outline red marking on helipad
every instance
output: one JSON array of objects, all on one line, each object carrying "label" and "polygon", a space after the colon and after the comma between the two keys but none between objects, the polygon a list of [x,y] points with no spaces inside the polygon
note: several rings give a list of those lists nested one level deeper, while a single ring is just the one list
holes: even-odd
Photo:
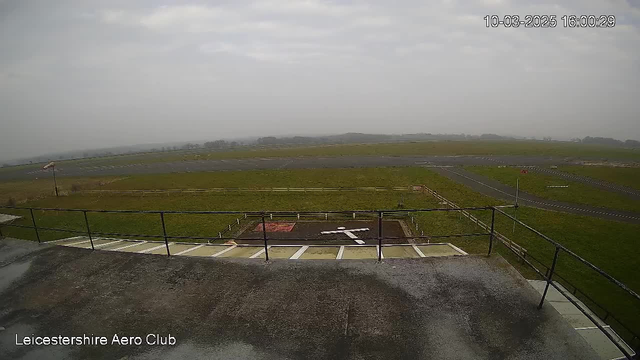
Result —
[{"label": "red marking on helipad", "polygon": [[[265,224],[266,230],[266,232],[291,232],[293,228],[295,225],[295,223],[287,222],[269,222]],[[262,232],[263,230],[262,224],[258,224],[253,231],[258,232]]]}]

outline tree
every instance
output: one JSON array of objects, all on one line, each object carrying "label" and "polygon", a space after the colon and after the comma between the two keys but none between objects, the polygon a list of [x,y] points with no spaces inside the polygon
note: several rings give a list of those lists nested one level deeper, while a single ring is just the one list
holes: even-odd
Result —
[{"label": "tree", "polygon": [[628,139],[629,140],[626,140],[624,144],[626,147],[635,148],[640,148],[640,141]]}]

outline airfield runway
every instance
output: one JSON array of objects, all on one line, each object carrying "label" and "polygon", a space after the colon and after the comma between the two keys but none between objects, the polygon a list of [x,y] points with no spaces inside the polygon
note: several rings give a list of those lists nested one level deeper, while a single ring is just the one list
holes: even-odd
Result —
[{"label": "airfield runway", "polygon": [[[510,201],[514,200],[515,189],[481,176],[464,171],[461,167],[466,165],[487,166],[517,166],[528,167],[535,171],[541,171],[555,176],[568,177],[572,180],[595,186],[603,190],[624,194],[631,198],[640,199],[640,193],[632,189],[580,176],[575,176],[559,171],[547,170],[550,165],[579,165],[597,160],[584,158],[540,156],[518,156],[512,155],[494,156],[451,155],[453,156],[350,156],[326,157],[264,158],[206,160],[115,165],[87,166],[63,162],[56,166],[56,176],[107,176],[217,171],[229,171],[283,169],[340,168],[394,167],[419,166],[432,168],[437,172],[486,195]],[[520,204],[550,210],[590,216],[605,219],[636,223],[640,223],[640,214],[548,200],[522,193]],[[16,169],[4,169],[0,174],[0,180],[35,179],[50,175],[50,170]]]},{"label": "airfield runway", "polygon": [[[495,165],[499,164],[528,166],[543,165],[560,165],[581,164],[583,160],[572,158],[568,158],[537,156],[472,156],[463,155],[459,156],[351,156],[327,157],[264,158],[235,159],[221,160],[204,160],[156,163],[92,166],[84,166],[76,164],[63,162],[56,166],[56,176],[108,176],[142,174],[179,173],[184,172],[289,169],[326,168],[355,168],[401,166],[450,166],[473,165]],[[50,176],[51,170],[18,169],[4,169],[0,174],[0,180],[19,179],[33,179],[45,176]]]},{"label": "airfield runway", "polygon": [[[640,214],[632,212],[609,209],[579,204],[569,203],[546,199],[539,197],[520,191],[518,201],[520,205],[555,211],[563,212],[631,223],[640,224]],[[464,185],[482,194],[507,201],[511,203],[515,203],[515,195],[516,189],[484,176],[467,171],[461,168],[446,168],[442,167],[431,169],[439,174]]]}]

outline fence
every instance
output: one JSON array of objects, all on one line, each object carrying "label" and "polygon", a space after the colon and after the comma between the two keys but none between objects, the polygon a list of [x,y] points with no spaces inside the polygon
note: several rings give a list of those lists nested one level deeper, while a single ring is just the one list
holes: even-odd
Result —
[{"label": "fence", "polygon": [[[489,236],[488,255],[492,252],[494,238],[498,238],[503,244],[546,281],[546,286],[538,307],[542,307],[548,291],[549,286],[553,286],[574,305],[602,331],[620,350],[627,358],[632,359],[632,355],[591,315],[586,307],[575,300],[561,287],[553,281],[556,266],[560,253],[564,253],[591,269],[623,291],[635,301],[640,301],[640,296],[628,287],[599,268],[545,235],[505,212],[501,209],[510,206],[458,207],[433,191],[425,187],[425,189],[451,207],[445,208],[374,210],[324,211],[294,212],[290,211],[256,212],[226,211],[161,211],[115,210],[68,209],[46,208],[35,208],[0,206],[0,208],[19,210],[28,210],[33,226],[10,224],[4,224],[0,226],[34,229],[37,241],[41,242],[39,230],[44,230],[86,234],[89,238],[92,249],[95,249],[92,237],[96,235],[155,238],[159,235],[92,232],[87,213],[150,214],[156,214],[162,228],[162,234],[167,252],[167,256],[171,256],[168,239],[195,240],[209,240],[230,239],[237,240],[233,237],[225,238],[221,236],[214,237],[168,236],[165,219],[165,214],[193,214],[208,215],[219,214],[258,218],[262,226],[262,237],[261,241],[264,247],[265,259],[269,260],[268,247],[269,237],[266,230],[266,221],[274,216],[281,218],[293,217],[298,219],[302,216],[311,216],[328,218],[329,214],[345,216],[368,216],[377,219],[378,228],[377,237],[373,238],[361,238],[361,240],[373,240],[377,241],[378,262],[382,260],[382,247],[385,240],[406,239],[422,239]],[[412,217],[415,213],[437,211],[452,212],[459,212],[473,221],[488,232],[430,236],[418,235],[407,237],[394,237],[384,236],[382,224],[384,217],[402,214]],[[527,229],[554,246],[555,250],[551,265],[544,274],[531,263],[531,258],[540,263],[520,247],[516,247],[512,241],[503,236],[497,236],[495,229],[495,217],[496,213],[504,216],[523,226]],[[38,227],[33,211],[61,211],[82,213],[87,228],[83,231],[45,227]],[[468,212],[472,211],[491,211],[491,224],[486,224]],[[639,339],[637,334],[629,328],[624,326],[632,334],[631,341],[632,345]],[[310,240],[305,238],[296,239],[290,238],[286,240]],[[578,290],[574,286],[574,293]],[[0,227],[0,238],[2,233]],[[239,218],[236,218],[239,225]]]},{"label": "fence", "polygon": [[224,193],[259,192],[308,192],[312,193],[323,192],[400,192],[422,191],[420,187],[409,186],[401,187],[386,187],[373,186],[369,187],[306,187],[302,188],[296,187],[276,187],[254,188],[208,188],[204,189],[200,188],[188,189],[150,189],[110,190],[106,189],[88,190],[81,190],[76,193],[82,194],[107,194],[130,195],[174,194],[195,193]]},{"label": "fence", "polygon": [[[551,266],[547,266],[541,261],[530,254],[527,250],[499,232],[495,230],[495,211],[492,215],[491,224],[486,224],[473,215],[469,213],[433,190],[423,185],[424,190],[449,207],[455,209],[482,229],[490,231],[493,235],[499,241],[525,264],[530,267],[547,282],[539,307],[541,308],[549,286],[553,286],[597,326],[622,352],[629,359],[633,358],[631,354],[613,338],[611,334],[589,314],[584,305],[578,303],[555,283],[551,280],[554,276],[569,288],[574,288],[570,293],[584,298],[604,312],[603,321],[610,319],[614,320],[618,331],[623,330],[631,346],[637,354],[640,347],[640,335],[621,320],[613,315],[611,311],[599,304],[586,293],[578,288],[565,278],[554,272],[560,252],[567,252],[572,257],[596,272],[637,300],[640,300],[638,294],[608,274],[550,238],[500,209],[513,206],[499,206],[493,207],[498,214],[503,215],[523,226],[555,247],[554,257]],[[534,265],[532,261],[546,269],[544,274]]]},{"label": "fence", "polygon": [[[167,255],[171,256],[168,243],[168,239],[217,241],[224,240],[241,240],[234,236],[223,236],[223,232],[218,232],[218,237],[206,236],[182,236],[168,235],[165,216],[171,214],[198,215],[236,215],[236,225],[240,225],[240,218],[256,218],[263,223],[262,232],[265,249],[265,257],[268,261],[268,242],[269,238],[264,223],[275,218],[293,218],[298,220],[303,217],[323,218],[327,220],[331,217],[339,216],[353,219],[367,217],[371,219],[377,219],[378,225],[378,236],[374,238],[368,237],[359,238],[361,241],[374,240],[378,242],[378,260],[382,259],[381,248],[384,240],[397,240],[472,237],[488,236],[491,245],[494,236],[488,232],[440,235],[384,236],[382,229],[383,218],[391,218],[423,212],[443,211],[447,212],[463,210],[468,211],[495,211],[490,207],[473,207],[457,209],[442,208],[412,209],[323,211],[308,211],[304,212],[282,211],[254,211],[250,212],[236,211],[171,211],[149,210],[104,210],[82,209],[37,208],[0,206],[0,208],[16,210],[25,210],[29,212],[31,226],[14,224],[4,224],[0,226],[33,229],[38,243],[43,242],[40,235],[41,230],[87,235],[91,244],[91,248],[95,249],[93,242],[94,236],[112,236],[136,238],[163,238],[167,249]],[[158,214],[158,221],[162,229],[162,235],[120,233],[112,232],[97,232],[92,230],[87,213],[136,214]],[[33,210],[38,211],[71,212],[81,213],[84,220],[85,230],[68,229],[38,226]],[[313,240],[309,238],[288,238],[286,240],[302,241]],[[229,223],[227,233],[231,233],[233,226]],[[254,239],[240,239],[244,241],[250,241]],[[0,229],[0,237],[2,233]]]}]

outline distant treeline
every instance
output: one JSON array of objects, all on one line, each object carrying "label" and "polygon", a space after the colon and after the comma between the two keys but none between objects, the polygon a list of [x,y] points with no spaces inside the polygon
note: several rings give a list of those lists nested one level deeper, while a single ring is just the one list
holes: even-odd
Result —
[{"label": "distant treeline", "polygon": [[357,133],[346,133],[346,134],[326,136],[308,137],[303,136],[283,137],[276,137],[270,136],[257,139],[256,144],[261,146],[278,145],[309,145],[332,144],[369,143],[396,142],[421,141],[448,140],[520,140],[524,138],[509,137],[492,134],[473,135],[457,134],[438,134],[422,133],[414,134],[392,135],[369,134]]},{"label": "distant treeline", "polygon": [[592,137],[588,136],[583,139],[574,139],[574,141],[586,144],[593,144],[614,146],[632,148],[640,148],[640,141],[634,140],[630,140],[623,141],[611,138],[599,137]]},{"label": "distant treeline", "polygon": [[[300,136],[278,137],[270,136],[258,138],[254,140],[235,141],[219,140],[197,143],[165,144],[168,146],[141,145],[104,149],[76,151],[64,153],[46,155],[15,161],[10,164],[3,164],[2,167],[19,164],[40,163],[56,160],[85,159],[112,156],[179,151],[226,150],[257,146],[292,146],[350,144],[429,141],[482,140],[537,140],[532,138],[504,136],[493,134],[472,135],[462,134],[438,134],[424,133],[393,135],[354,133],[324,136]],[[578,143],[601,145],[640,149],[640,141],[634,140],[621,141],[611,138],[588,136],[582,139],[575,138],[570,141]],[[552,137],[543,137],[542,141],[553,141]]]}]

